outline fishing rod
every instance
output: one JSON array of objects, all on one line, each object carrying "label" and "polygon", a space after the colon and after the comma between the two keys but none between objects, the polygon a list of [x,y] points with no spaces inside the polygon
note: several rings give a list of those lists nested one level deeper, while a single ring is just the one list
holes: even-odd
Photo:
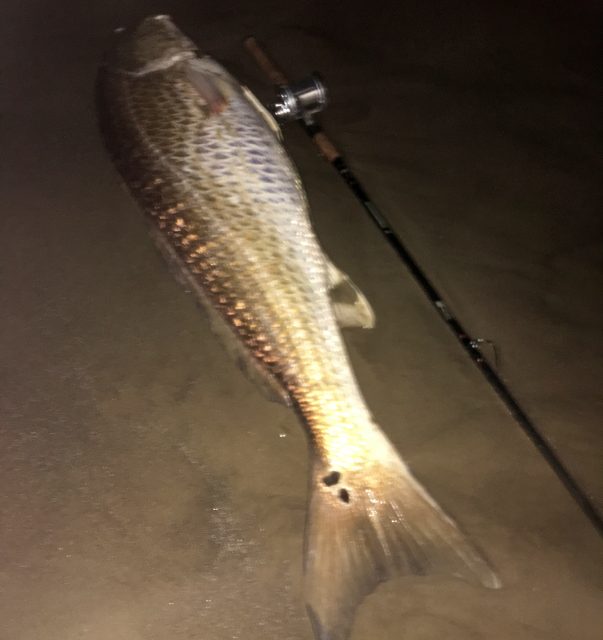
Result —
[{"label": "fishing rod", "polygon": [[490,364],[480,348],[482,341],[471,336],[450,309],[429,277],[406,247],[385,216],[369,196],[342,156],[313,116],[326,107],[327,99],[326,89],[319,75],[315,74],[300,82],[292,84],[253,36],[244,40],[245,47],[276,90],[276,98],[268,107],[278,121],[283,122],[296,120],[314,143],[325,160],[331,164],[353,193],[409,271],[440,317],[504,404],[512,416],[552,469],[569,493],[598,532],[603,536],[603,519],[589,497],[581,487],[513,395],[501,377]]}]

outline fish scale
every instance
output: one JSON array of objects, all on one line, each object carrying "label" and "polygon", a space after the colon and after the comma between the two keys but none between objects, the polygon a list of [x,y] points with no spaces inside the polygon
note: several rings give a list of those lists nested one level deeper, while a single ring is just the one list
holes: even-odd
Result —
[{"label": "fish scale", "polygon": [[[151,224],[153,236],[181,279],[204,305],[217,333],[238,349],[251,374],[262,379],[296,410],[310,442],[311,474],[304,560],[306,605],[316,640],[345,640],[349,635],[356,606],[382,581],[400,574],[451,573],[495,589],[500,583],[485,559],[415,480],[393,446],[371,417],[351,369],[336,319],[357,326],[370,326],[374,320],[369,305],[347,276],[332,265],[321,249],[309,221],[307,200],[297,172],[277,136],[275,123],[227,71],[209,57],[197,58],[194,46],[165,15],[145,19],[135,30],[122,32],[98,74],[97,103],[102,135],[120,173]],[[336,302],[335,292],[342,287],[353,302]]]}]

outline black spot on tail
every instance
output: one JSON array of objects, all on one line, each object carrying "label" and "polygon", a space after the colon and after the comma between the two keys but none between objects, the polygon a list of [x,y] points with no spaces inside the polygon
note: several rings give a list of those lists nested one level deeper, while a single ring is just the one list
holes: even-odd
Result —
[{"label": "black spot on tail", "polygon": [[339,497],[341,501],[347,504],[350,502],[350,495],[347,489],[343,488],[339,490]]},{"label": "black spot on tail", "polygon": [[336,485],[339,481],[341,477],[341,474],[337,471],[332,471],[331,473],[326,476],[324,476],[322,480],[325,485],[327,486],[331,486]]}]

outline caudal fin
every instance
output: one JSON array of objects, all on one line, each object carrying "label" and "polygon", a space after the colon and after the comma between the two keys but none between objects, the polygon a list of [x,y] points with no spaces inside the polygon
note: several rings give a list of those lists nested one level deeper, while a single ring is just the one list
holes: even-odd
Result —
[{"label": "caudal fin", "polygon": [[379,583],[400,575],[448,574],[464,578],[489,588],[500,588],[500,581],[481,553],[468,541],[455,524],[439,507],[412,476],[393,448],[381,434],[377,432],[379,456],[347,471],[343,468],[329,468],[319,461],[314,464],[306,535],[305,570],[307,608],[317,640],[345,640],[349,635],[355,610],[364,597],[374,590]]}]

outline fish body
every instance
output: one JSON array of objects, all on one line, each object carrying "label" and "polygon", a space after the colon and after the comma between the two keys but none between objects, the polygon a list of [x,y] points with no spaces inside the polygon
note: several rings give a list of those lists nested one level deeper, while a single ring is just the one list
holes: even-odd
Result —
[{"label": "fish body", "polygon": [[155,240],[212,317],[216,328],[246,364],[247,370],[297,413],[308,434],[312,460],[305,558],[307,606],[317,640],[342,640],[348,637],[355,607],[380,582],[398,574],[450,571],[495,588],[499,582],[487,563],[414,479],[370,413],[353,374],[340,331],[341,326],[372,326],[374,319],[369,303],[346,276],[325,257],[310,223],[307,200],[299,176],[281,142],[277,125],[248,90],[209,56],[198,57],[194,44],[164,15],[145,19],[135,30],[123,33],[100,69],[97,90],[99,119],[104,140],[126,184],[150,221]]}]

